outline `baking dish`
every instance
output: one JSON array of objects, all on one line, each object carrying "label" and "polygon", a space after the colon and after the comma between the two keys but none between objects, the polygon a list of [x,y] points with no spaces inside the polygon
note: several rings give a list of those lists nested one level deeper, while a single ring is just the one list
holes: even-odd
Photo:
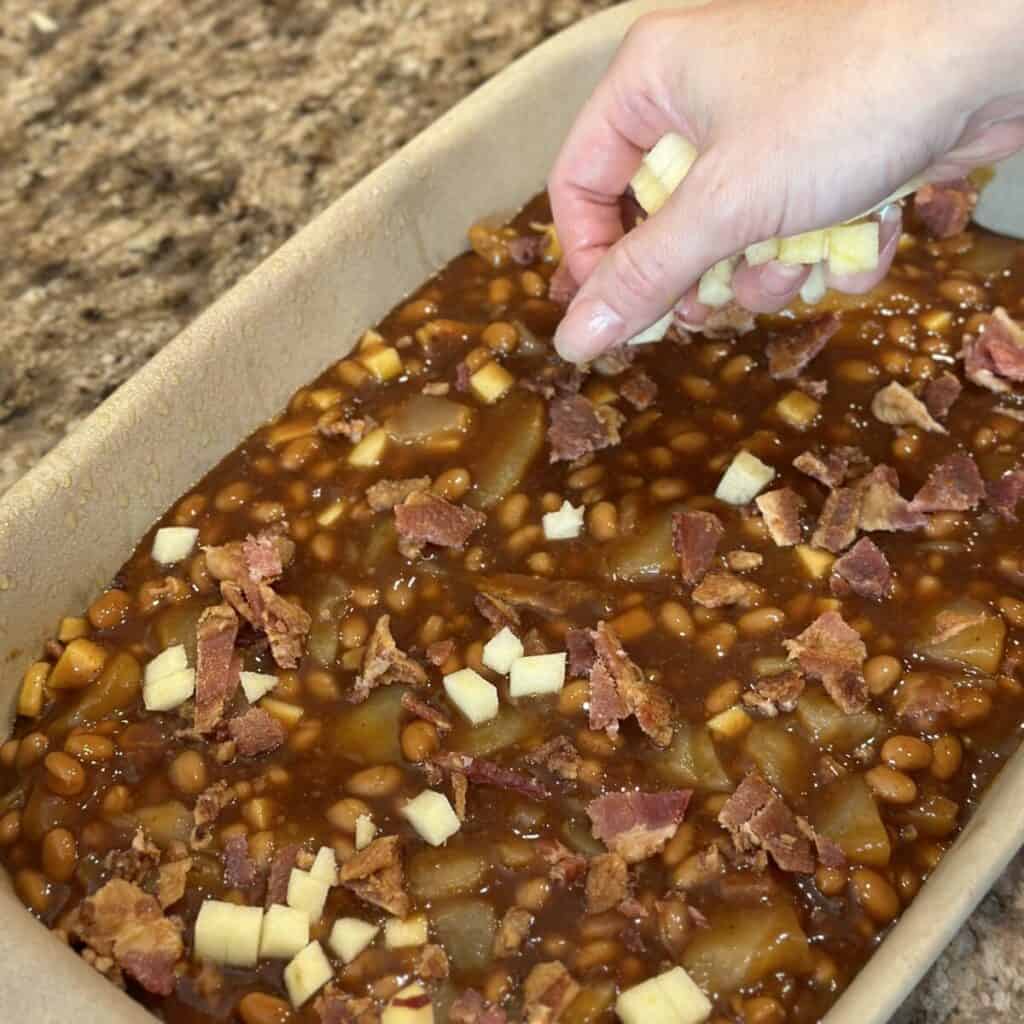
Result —
[{"label": "baking dish", "polygon": [[[293,391],[347,351],[363,331],[464,247],[465,227],[483,215],[516,206],[539,189],[567,128],[633,18],[664,3],[623,4],[539,47],[464,102],[334,205],[251,274],[157,356],[5,496],[0,506],[0,653],[4,658],[2,706],[12,714],[21,672],[60,616],[82,607],[126,559],[138,538],[171,503],[254,428],[278,410]],[[828,1024],[866,1024],[887,1020],[1024,840],[1024,822],[1017,813],[1013,790],[1024,782],[1024,757],[1019,753],[1002,772],[977,813],[899,924],[827,1017]],[[0,966],[6,1018],[38,1021],[123,1022],[151,1020],[142,1007],[118,991],[25,914],[6,880],[0,887],[0,904],[7,926],[0,935]]]}]

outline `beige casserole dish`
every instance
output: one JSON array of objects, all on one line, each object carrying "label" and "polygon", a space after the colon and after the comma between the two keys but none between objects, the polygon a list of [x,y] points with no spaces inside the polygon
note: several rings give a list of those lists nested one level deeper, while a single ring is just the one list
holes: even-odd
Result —
[{"label": "beige casserole dish", "polygon": [[[138,539],[166,508],[249,433],[281,407],[293,391],[347,352],[362,332],[464,247],[465,228],[478,217],[522,203],[541,188],[561,139],[633,19],[660,4],[645,0],[613,9],[542,45],[456,108],[336,203],[244,280],[147,365],[6,495],[0,506],[0,637],[2,706],[9,724],[22,671],[58,618],[83,606],[128,557]],[[1004,768],[985,800],[919,896],[827,1018],[828,1024],[870,1024],[888,1019],[1000,873],[1024,838],[1018,793],[1024,786],[1024,750]],[[143,1008],[107,982],[24,912],[6,877],[0,884],[0,978],[4,1020],[88,1024],[152,1020]]]}]

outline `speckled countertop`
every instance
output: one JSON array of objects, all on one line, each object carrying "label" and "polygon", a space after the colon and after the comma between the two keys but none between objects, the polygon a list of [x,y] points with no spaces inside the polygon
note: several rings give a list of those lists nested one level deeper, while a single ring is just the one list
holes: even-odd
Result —
[{"label": "speckled countertop", "polygon": [[[361,176],[470,90],[538,41],[614,0],[346,0],[4,0],[0,44],[0,493],[202,309]],[[900,1024],[986,1024],[1024,1020],[1024,860],[1019,856],[903,1010]]]}]

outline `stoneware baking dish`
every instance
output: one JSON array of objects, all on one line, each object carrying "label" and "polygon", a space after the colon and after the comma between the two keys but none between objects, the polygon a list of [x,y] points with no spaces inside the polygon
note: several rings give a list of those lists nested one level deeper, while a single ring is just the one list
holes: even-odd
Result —
[{"label": "stoneware baking dish", "polygon": [[[0,506],[0,699],[8,724],[23,670],[60,616],[82,608],[124,561],[152,522],[236,444],[283,405],[291,393],[349,350],[361,333],[465,246],[465,228],[482,215],[514,208],[539,190],[570,122],[635,17],[662,4],[645,1],[616,7],[541,46],[470,97],[337,202],[225,296],[149,363],[5,496]],[[904,917],[828,1016],[828,1024],[870,1024],[887,1020],[1024,841],[1018,794],[1024,786],[1023,751],[1005,767],[976,814]],[[57,941],[23,910],[6,877],[0,882],[0,987],[4,1020],[86,1024],[142,1022],[153,1018]]]}]

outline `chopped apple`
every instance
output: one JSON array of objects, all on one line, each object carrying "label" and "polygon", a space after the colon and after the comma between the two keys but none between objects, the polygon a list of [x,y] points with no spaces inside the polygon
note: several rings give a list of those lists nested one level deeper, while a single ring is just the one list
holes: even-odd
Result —
[{"label": "chopped apple", "polygon": [[733,300],[734,294],[731,284],[733,261],[729,259],[724,259],[715,264],[701,276],[698,286],[698,301],[705,305],[715,308],[721,307]]},{"label": "chopped apple", "polygon": [[493,404],[503,397],[514,386],[515,378],[500,364],[492,361],[487,363],[470,376],[470,385],[475,395],[483,402],[487,404]]},{"label": "chopped apple", "polygon": [[779,238],[772,238],[764,241],[752,244],[745,249],[744,254],[748,266],[759,266],[777,258],[779,250]]},{"label": "chopped apple", "polygon": [[828,230],[828,261],[829,271],[834,274],[849,274],[873,270],[877,267],[879,256],[879,225],[877,221],[868,221],[855,224],[839,225]]},{"label": "chopped apple", "polygon": [[801,299],[805,304],[812,305],[821,301],[827,290],[826,286],[825,267],[823,263],[817,263],[812,266],[809,274],[801,288],[799,294]]},{"label": "chopped apple", "polygon": [[394,917],[386,921],[384,937],[386,948],[395,949],[425,945],[428,939],[428,922],[425,914],[418,914],[403,919]]},{"label": "chopped apple", "polygon": [[492,719],[497,716],[499,705],[497,689],[473,669],[468,667],[443,677],[443,685],[448,698],[469,721],[475,725]]},{"label": "chopped apple", "polygon": [[369,815],[360,815],[356,818],[354,840],[356,849],[361,850],[365,848],[372,842],[377,831],[376,826]]},{"label": "chopped apple", "polygon": [[637,201],[646,214],[652,215],[658,211],[667,200],[669,194],[658,178],[645,163],[641,163],[630,182],[632,190]]},{"label": "chopped apple", "polygon": [[333,847],[321,846],[316,855],[313,863],[309,869],[310,876],[322,882],[330,888],[338,883],[338,872],[336,856]]},{"label": "chopped apple", "polygon": [[826,259],[828,254],[827,235],[824,230],[815,230],[784,238],[779,239],[779,250],[777,258],[780,262],[790,264],[814,264]]},{"label": "chopped apple", "polygon": [[813,548],[805,544],[799,544],[794,549],[797,559],[804,571],[811,579],[818,580],[825,578],[830,572],[835,559],[833,555],[823,550]]},{"label": "chopped apple", "polygon": [[395,348],[384,345],[377,345],[361,351],[357,358],[359,362],[366,369],[379,381],[386,381],[400,376],[404,368],[400,355]]},{"label": "chopped apple", "polygon": [[108,657],[108,652],[104,647],[85,637],[79,637],[68,643],[55,664],[48,680],[49,689],[56,690],[81,689],[88,686],[100,676]]},{"label": "chopped apple", "polygon": [[712,1004],[684,969],[676,966],[622,992],[617,999],[615,1006],[616,1012],[624,1024],[701,1024],[708,1019],[712,1011]]},{"label": "chopped apple", "polygon": [[716,739],[725,740],[737,738],[750,728],[752,720],[745,710],[737,705],[733,705],[732,707],[712,717],[707,723],[707,727]]},{"label": "chopped apple", "polygon": [[246,671],[241,671],[240,676],[241,686],[246,698],[250,703],[254,704],[276,687],[279,681],[275,674]]},{"label": "chopped apple", "polygon": [[248,907],[222,901],[207,899],[202,905],[195,922],[193,952],[196,958],[234,967],[255,967],[258,959],[264,911],[259,907]]},{"label": "chopped apple", "polygon": [[433,1005],[423,986],[416,981],[396,993],[385,1007],[381,1016],[381,1024],[433,1024],[434,1020]]},{"label": "chopped apple", "polygon": [[510,668],[509,681],[509,695],[514,698],[559,693],[564,686],[566,670],[566,653],[556,653],[523,657],[515,661]]},{"label": "chopped apple", "polygon": [[273,904],[266,911],[263,918],[259,949],[260,958],[279,959],[291,959],[309,943],[309,933],[310,923],[308,915],[301,910],[279,904]]},{"label": "chopped apple", "polygon": [[283,972],[284,982],[293,1006],[298,1009],[334,977],[334,971],[319,942],[313,941],[305,947],[288,963]]},{"label": "chopped apple", "polygon": [[90,631],[90,625],[88,619],[81,617],[63,617],[60,622],[58,629],[57,638],[61,643],[66,644],[77,638],[87,636]]},{"label": "chopped apple", "polygon": [[146,709],[152,711],[167,711],[179,706],[193,695],[195,688],[195,669],[185,668],[163,676],[143,687],[143,699]]},{"label": "chopped apple", "polygon": [[369,946],[380,930],[379,926],[356,918],[338,918],[333,925],[328,942],[333,952],[347,965]]},{"label": "chopped apple", "polygon": [[289,877],[286,897],[288,906],[306,913],[311,923],[317,922],[322,915],[328,894],[329,886],[322,880],[299,868],[293,868]]},{"label": "chopped apple", "polygon": [[813,398],[801,391],[794,389],[782,397],[776,404],[775,409],[782,420],[795,429],[802,431],[809,429],[812,425],[820,410],[820,404]]},{"label": "chopped apple", "polygon": [[348,455],[348,465],[358,468],[372,468],[378,464],[388,443],[388,431],[383,427],[378,427],[367,434],[358,442]]},{"label": "chopped apple", "polygon": [[652,149],[644,155],[643,161],[659,181],[670,195],[677,188],[690,170],[698,155],[697,148],[687,139],[677,132],[669,132],[662,136]]},{"label": "chopped apple", "polygon": [[674,310],[671,310],[649,327],[626,340],[626,345],[641,345],[662,341],[674,321]]},{"label": "chopped apple", "polygon": [[288,729],[295,726],[303,716],[305,710],[301,706],[272,697],[266,696],[260,700],[259,706]]},{"label": "chopped apple", "polygon": [[715,498],[729,504],[740,506],[750,503],[775,477],[775,470],[747,451],[740,451],[734,458],[721,479],[715,492]]},{"label": "chopped apple", "polygon": [[187,668],[187,658],[185,647],[181,644],[176,644],[166,649],[149,661],[145,667],[143,677],[143,684],[147,685],[163,677]]},{"label": "chopped apple", "polygon": [[579,536],[582,531],[585,510],[583,506],[576,508],[567,499],[557,511],[544,514],[541,519],[545,538],[551,540],[573,539]]},{"label": "chopped apple", "polygon": [[431,790],[425,790],[416,797],[406,803],[400,812],[424,840],[434,846],[442,846],[462,825],[447,798],[441,793]]},{"label": "chopped apple", "polygon": [[199,532],[198,528],[188,527],[164,527],[157,530],[151,551],[152,558],[160,564],[169,565],[182,561],[190,555],[195,547]]},{"label": "chopped apple", "polygon": [[508,674],[512,664],[524,655],[524,648],[520,640],[506,625],[484,645],[481,659],[483,664],[494,671],[504,674]]}]

